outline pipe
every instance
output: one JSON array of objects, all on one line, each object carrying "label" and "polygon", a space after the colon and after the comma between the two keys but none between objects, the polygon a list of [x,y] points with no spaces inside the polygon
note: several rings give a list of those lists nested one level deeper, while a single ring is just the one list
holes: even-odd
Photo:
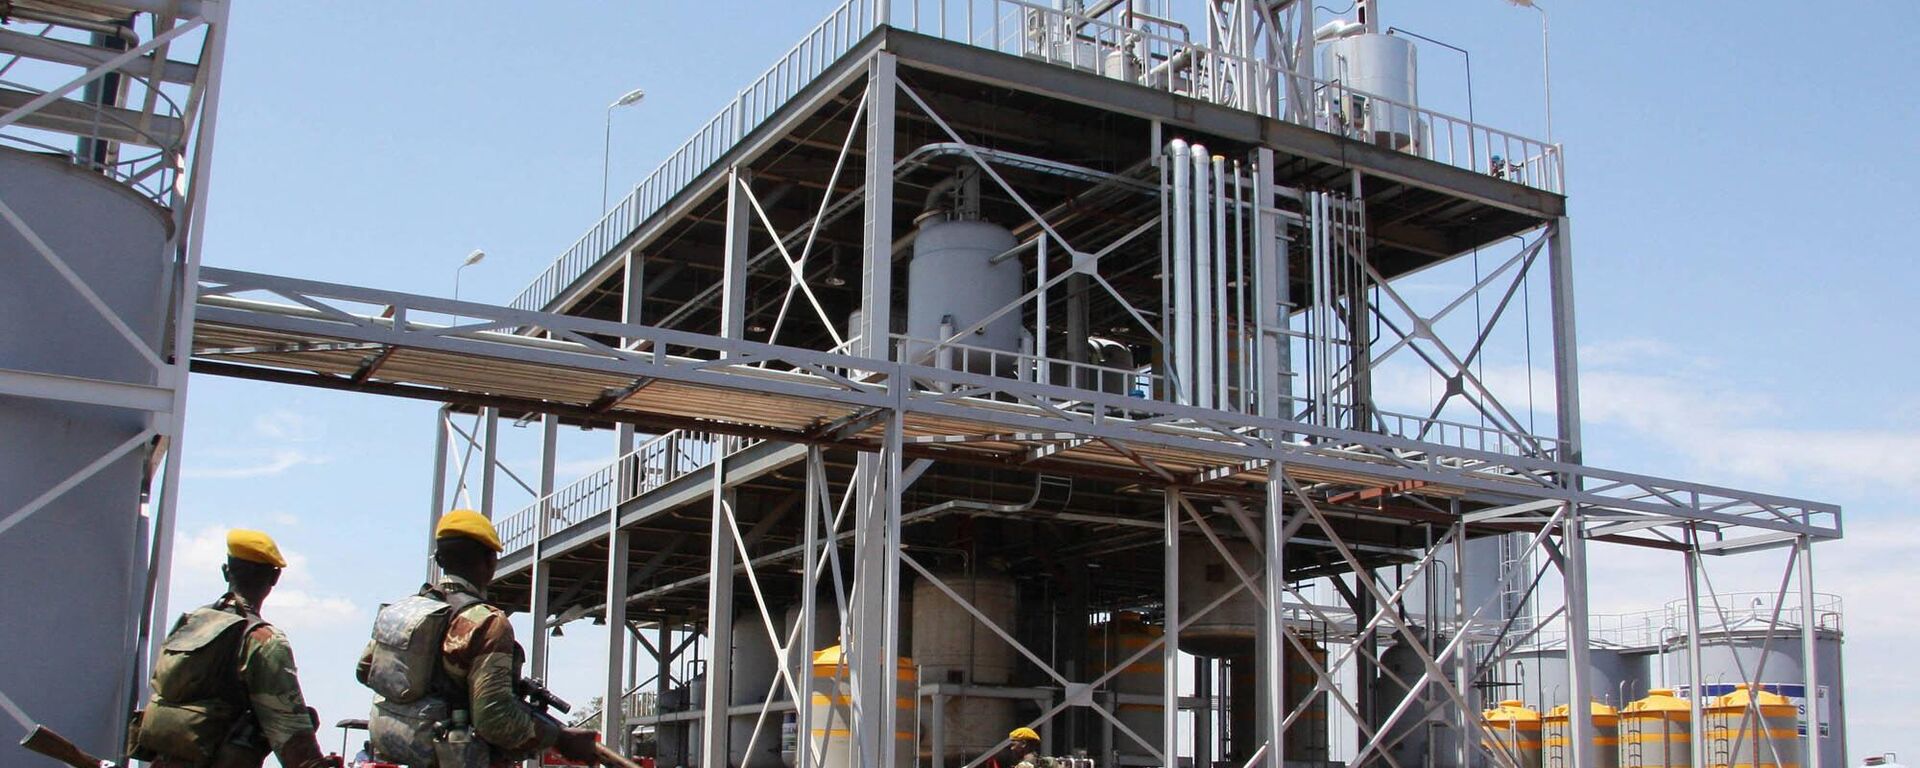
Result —
[{"label": "pipe", "polygon": [[1192,405],[1192,368],[1193,368],[1191,292],[1191,217],[1188,209],[1189,181],[1191,170],[1189,159],[1190,147],[1184,140],[1175,139],[1168,144],[1172,170],[1172,211],[1173,236],[1171,274],[1172,278],[1172,308],[1173,333],[1168,342],[1173,348],[1173,398],[1177,403]]},{"label": "pipe", "polygon": [[1197,351],[1192,388],[1196,405],[1203,408],[1213,407],[1213,392],[1216,376],[1214,354],[1211,344],[1215,319],[1213,315],[1213,267],[1214,253],[1208,227],[1210,174],[1209,154],[1203,145],[1196,143],[1191,146],[1193,174],[1193,189],[1191,213],[1194,229],[1192,262],[1193,268],[1194,298],[1192,310],[1194,317],[1194,345]]},{"label": "pipe", "polygon": [[1230,361],[1227,333],[1229,301],[1227,286],[1228,262],[1232,255],[1228,245],[1225,157],[1214,154],[1211,158],[1213,183],[1211,207],[1216,248],[1213,290],[1215,299],[1209,322],[1214,327],[1212,340],[1216,357],[1214,371],[1215,407],[1226,409],[1231,406],[1228,397]]}]

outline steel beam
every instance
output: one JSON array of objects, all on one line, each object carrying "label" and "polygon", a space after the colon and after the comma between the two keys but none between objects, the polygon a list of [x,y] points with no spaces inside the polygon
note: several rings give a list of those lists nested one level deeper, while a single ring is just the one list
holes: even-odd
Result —
[{"label": "steel beam", "polygon": [[[168,387],[14,369],[0,368],[0,395],[34,398],[112,407],[157,413],[166,413],[172,411],[174,388]],[[172,366],[160,369],[162,377],[173,373]]]},{"label": "steel beam", "polygon": [[862,340],[856,347],[864,358],[891,359],[892,260],[896,102],[898,84],[896,59],[891,53],[874,54],[868,65],[865,162],[863,196],[863,241],[860,327],[854,330]]},{"label": "steel beam", "polygon": [[700,741],[703,756],[723,756],[729,754],[729,708],[731,680],[732,621],[733,617],[735,551],[728,520],[736,508],[736,491],[725,486],[724,459],[713,462],[710,531],[710,565],[706,614],[707,638],[712,657],[707,667],[705,686],[705,700]]},{"label": "steel beam", "polygon": [[728,168],[724,229],[721,318],[721,337],[729,339],[744,339],[748,276],[747,261],[749,254],[749,226],[752,216],[748,206],[749,192],[745,187],[750,178],[738,165]]},{"label": "steel beam", "polygon": [[1566,454],[1559,458],[1568,463],[1579,464],[1583,462],[1578,377],[1578,357],[1574,302],[1573,269],[1569,219],[1563,215],[1556,219],[1546,232],[1550,274],[1550,287],[1558,438],[1564,442]]},{"label": "steel beam", "polygon": [[605,624],[607,635],[605,682],[602,694],[601,741],[621,755],[628,754],[628,729],[625,720],[625,704],[632,684],[623,684],[623,673],[632,662],[625,653],[629,641],[625,597],[628,591],[628,570],[631,534],[610,523],[607,533],[609,552],[606,564],[606,593]]}]

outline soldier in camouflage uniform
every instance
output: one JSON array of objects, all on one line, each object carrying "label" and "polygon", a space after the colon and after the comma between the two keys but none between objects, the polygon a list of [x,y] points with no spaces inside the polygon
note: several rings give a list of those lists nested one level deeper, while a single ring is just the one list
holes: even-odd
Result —
[{"label": "soldier in camouflage uniform", "polygon": [[[491,582],[502,546],[490,520],[471,510],[456,510],[444,516],[436,527],[435,558],[443,573],[436,590],[447,596],[462,592],[480,600],[450,618],[441,651],[441,668],[456,690],[465,692],[474,735],[492,747],[492,765],[503,766],[553,747],[569,759],[590,764],[596,762],[594,731],[561,727],[549,718],[535,717],[530,706],[515,695],[522,657],[505,611],[486,602],[486,585]],[[366,683],[372,663],[372,645],[359,661],[358,677]]]},{"label": "soldier in camouflage uniform", "polygon": [[[241,617],[245,631],[238,641],[236,670],[226,654],[231,645],[220,647],[196,669],[177,673],[197,680],[187,686],[219,704],[229,704],[233,722],[215,721],[201,726],[221,733],[188,736],[208,745],[194,758],[157,750],[154,768],[259,768],[270,749],[287,768],[320,768],[340,765],[338,756],[323,756],[316,739],[317,714],[305,704],[289,642],[283,631],[261,620],[257,611],[273,589],[286,562],[267,534],[236,529],[228,534],[228,562],[223,568],[230,590],[213,604],[184,615],[168,638],[165,653],[181,647],[171,641],[190,625],[204,626],[207,619],[232,622],[219,613]],[[166,732],[180,729],[180,720],[167,718],[168,713],[183,711],[176,705],[200,703],[169,701],[160,692],[181,689],[184,683],[166,678],[183,665],[157,667],[152,686],[156,693],[143,720],[141,744],[179,745],[183,734]]]}]

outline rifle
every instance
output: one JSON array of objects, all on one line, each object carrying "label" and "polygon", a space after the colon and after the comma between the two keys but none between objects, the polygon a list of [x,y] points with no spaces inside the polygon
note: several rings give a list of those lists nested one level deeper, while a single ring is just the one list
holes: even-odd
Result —
[{"label": "rifle", "polygon": [[75,768],[116,768],[113,762],[99,759],[89,754],[52,730],[42,725],[36,725],[28,735],[20,741],[20,746]]},{"label": "rifle", "polygon": [[[516,693],[527,701],[534,709],[536,715],[554,721],[557,727],[558,721],[547,710],[554,709],[564,714],[570,713],[571,705],[548,690],[540,679],[533,678],[523,678],[515,685]],[[640,766],[615,752],[609,747],[595,740],[595,758],[598,763],[615,768],[640,768]],[[602,718],[606,716],[603,706]],[[91,765],[82,768],[93,768]]]}]

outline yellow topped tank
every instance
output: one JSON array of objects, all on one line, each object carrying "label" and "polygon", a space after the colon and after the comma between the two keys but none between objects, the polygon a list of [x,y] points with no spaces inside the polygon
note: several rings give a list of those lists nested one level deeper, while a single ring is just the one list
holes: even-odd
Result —
[{"label": "yellow topped tank", "polygon": [[[1571,719],[1571,708],[1566,704],[1551,709],[1543,718],[1543,768],[1569,768],[1573,765]],[[1594,729],[1594,742],[1598,768],[1616,768],[1620,765],[1619,714],[1616,709],[1603,703],[1596,701],[1590,703],[1590,715]]]},{"label": "yellow topped tank", "polygon": [[[851,711],[852,693],[849,670],[841,646],[835,645],[812,654],[810,696],[809,751],[820,756],[817,764],[823,768],[850,768],[854,763],[851,734]],[[894,768],[909,768],[915,763],[916,749],[914,732],[916,723],[918,682],[915,666],[911,658],[901,657],[897,660],[896,721]]]},{"label": "yellow topped tank", "polygon": [[1672,688],[1651,689],[1648,696],[1627,705],[1619,712],[1620,760],[1622,765],[1640,768],[1676,768],[1691,765],[1691,707],[1687,700],[1676,697]]},{"label": "yellow topped tank", "polygon": [[1704,709],[1708,762],[1715,768],[1799,768],[1801,747],[1798,730],[1798,708],[1788,699],[1759,687],[1739,683],[1731,693],[1719,697]]},{"label": "yellow topped tank", "polygon": [[1483,721],[1491,733],[1485,735],[1484,747],[1496,753],[1508,755],[1519,768],[1538,768],[1542,765],[1541,713],[1525,706],[1520,700],[1503,700],[1497,708],[1483,712]]}]

